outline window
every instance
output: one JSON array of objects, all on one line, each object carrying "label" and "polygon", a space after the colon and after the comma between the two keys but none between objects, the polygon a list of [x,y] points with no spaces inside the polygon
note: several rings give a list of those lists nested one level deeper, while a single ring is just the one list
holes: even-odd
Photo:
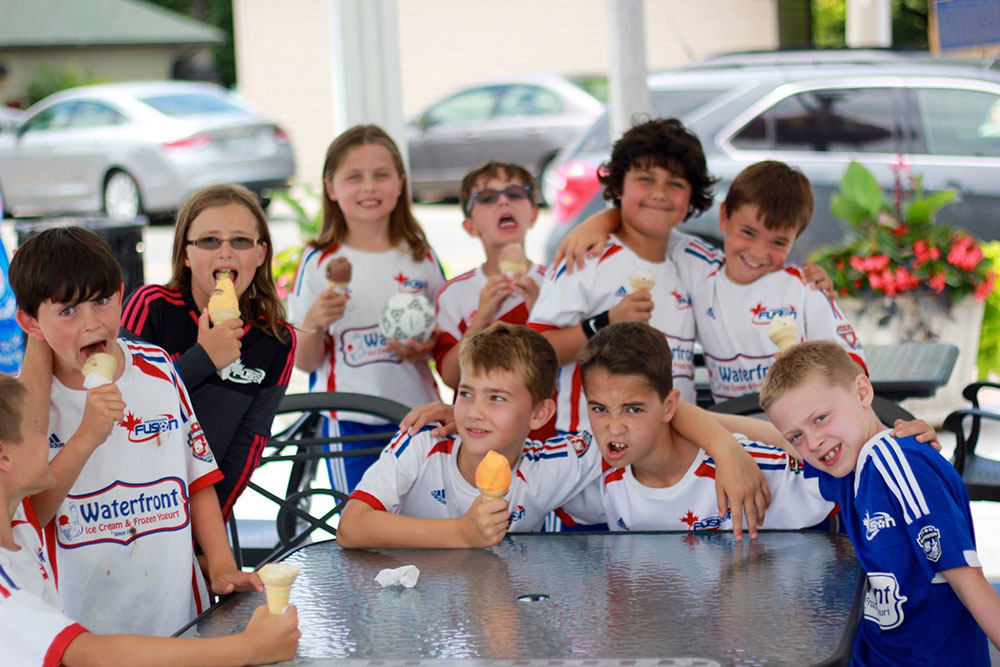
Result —
[{"label": "window", "polygon": [[79,101],[74,109],[71,121],[72,127],[77,128],[99,127],[120,124],[125,121],[125,117],[113,108],[101,103],[90,101]]},{"label": "window", "polygon": [[929,154],[990,157],[1000,157],[1000,96],[993,93],[981,91],[946,89],[925,89],[915,90],[927,150]]},{"label": "window", "polygon": [[249,115],[248,111],[219,96],[200,93],[180,93],[174,94],[154,95],[140,98],[141,101],[168,116],[178,117],[230,113],[238,113]]},{"label": "window", "polygon": [[562,104],[558,96],[551,91],[537,86],[521,85],[513,85],[508,87],[500,102],[496,115],[501,116],[546,115],[559,114],[562,110]]},{"label": "window", "polygon": [[503,89],[499,87],[486,87],[460,93],[445,100],[429,110],[426,114],[426,125],[449,124],[471,121],[484,120],[490,117],[496,104],[497,98]]},{"label": "window", "polygon": [[889,88],[862,88],[858,89],[823,89],[803,92],[785,98],[752,120],[735,135],[731,143],[738,148],[757,150],[898,152],[902,133],[896,90]]},{"label": "window", "polygon": [[77,104],[76,100],[56,104],[32,116],[25,124],[23,128],[24,133],[47,130],[62,129],[68,126],[74,108]]}]

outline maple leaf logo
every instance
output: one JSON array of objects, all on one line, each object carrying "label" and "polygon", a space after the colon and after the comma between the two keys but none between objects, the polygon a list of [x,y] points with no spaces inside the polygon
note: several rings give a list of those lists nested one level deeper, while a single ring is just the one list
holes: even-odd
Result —
[{"label": "maple leaf logo", "polygon": [[129,432],[133,432],[135,429],[135,427],[142,423],[141,419],[138,419],[132,412],[128,412],[124,420],[122,420],[121,425],[126,428]]},{"label": "maple leaf logo", "polygon": [[755,307],[751,309],[751,313],[755,316],[757,316],[766,311],[766,308],[759,302]]},{"label": "maple leaf logo", "polygon": [[400,272],[393,279],[401,286],[405,285],[405,283],[410,280],[404,273]]},{"label": "maple leaf logo", "polygon": [[688,510],[687,514],[679,519],[686,524],[690,527],[688,528],[693,528],[693,526],[699,519],[699,517],[695,515],[689,510]]}]

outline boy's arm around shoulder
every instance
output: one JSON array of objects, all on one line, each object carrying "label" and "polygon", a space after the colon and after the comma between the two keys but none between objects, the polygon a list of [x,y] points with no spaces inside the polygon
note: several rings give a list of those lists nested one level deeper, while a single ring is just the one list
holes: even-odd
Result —
[{"label": "boy's arm around shoulder", "polygon": [[62,657],[62,663],[68,667],[99,665],[103,667],[127,667],[140,664],[149,667],[174,667],[179,665],[228,666],[252,664],[266,664],[293,659],[300,636],[296,607],[292,604],[281,614],[270,614],[265,604],[256,609],[245,630],[240,634],[210,638],[171,638],[130,635],[101,635],[85,633],[79,635],[68,644]]}]

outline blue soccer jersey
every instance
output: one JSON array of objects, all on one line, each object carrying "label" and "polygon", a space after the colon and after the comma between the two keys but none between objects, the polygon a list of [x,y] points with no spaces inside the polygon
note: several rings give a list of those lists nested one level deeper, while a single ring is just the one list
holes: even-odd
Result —
[{"label": "blue soccer jersey", "polygon": [[862,619],[853,649],[855,663],[865,665],[935,664],[990,665],[987,638],[940,572],[962,566],[979,567],[968,495],[960,476],[938,452],[912,438],[895,439],[885,430],[863,445],[853,474],[838,479],[809,467],[806,474],[818,474],[821,494],[840,505],[847,530],[868,580]]}]

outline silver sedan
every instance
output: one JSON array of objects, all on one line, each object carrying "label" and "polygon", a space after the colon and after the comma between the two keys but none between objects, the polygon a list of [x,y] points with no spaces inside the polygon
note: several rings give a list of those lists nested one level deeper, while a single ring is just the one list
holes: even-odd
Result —
[{"label": "silver sedan", "polygon": [[285,133],[276,125],[258,116],[234,95],[212,84],[167,81],[104,84],[70,89],[49,96],[27,110],[17,131],[0,133],[0,190],[5,210],[17,217],[103,211],[114,220],[130,220],[141,214],[155,215],[175,211],[191,191],[214,182],[242,183],[259,194],[265,189],[284,187],[294,172],[294,156]]}]

